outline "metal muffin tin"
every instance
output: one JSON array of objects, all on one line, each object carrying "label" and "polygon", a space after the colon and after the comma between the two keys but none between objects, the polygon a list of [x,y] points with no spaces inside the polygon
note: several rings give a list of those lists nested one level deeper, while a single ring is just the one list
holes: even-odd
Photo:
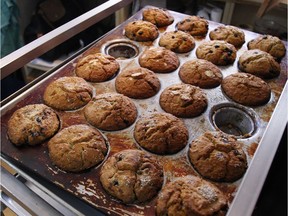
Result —
[{"label": "metal muffin tin", "polygon": [[[43,92],[48,84],[60,77],[67,76],[76,76],[74,70],[77,61],[82,57],[90,53],[101,52],[115,56],[120,65],[120,72],[125,69],[139,66],[138,59],[140,54],[151,46],[158,47],[159,38],[166,31],[174,31],[176,23],[188,15],[170,11],[175,21],[167,27],[159,28],[160,35],[154,42],[140,42],[132,41],[124,36],[124,28],[127,23],[136,20],[142,19],[142,9],[136,14],[104,36],[73,59],[66,62],[59,68],[35,85],[1,108],[1,135],[2,145],[1,150],[2,156],[22,166],[80,199],[106,214],[115,215],[153,215],[157,197],[147,203],[131,205],[125,205],[113,198],[104,191],[99,180],[99,173],[102,163],[96,167],[80,173],[67,173],[54,166],[49,159],[48,153],[47,142],[35,147],[16,147],[7,139],[7,122],[15,110],[28,104],[43,103]],[[244,176],[237,181],[230,183],[212,182],[225,193],[229,201],[229,214],[233,215],[235,211],[243,205],[243,196],[240,192],[245,190],[245,180],[253,177],[250,170],[261,169],[253,159],[256,148],[260,149],[265,146],[265,133],[272,133],[268,126],[273,119],[272,113],[276,112],[277,104],[283,112],[283,98],[279,103],[278,101],[287,79],[287,55],[282,59],[280,76],[274,79],[266,80],[271,87],[272,91],[271,99],[266,105],[254,107],[246,107],[233,102],[222,93],[221,86],[210,89],[203,89],[208,99],[208,106],[204,113],[196,118],[182,118],[189,132],[189,140],[185,148],[176,154],[166,156],[155,155],[164,166],[164,183],[171,181],[176,177],[188,175],[199,175],[193,168],[188,159],[187,153],[190,143],[196,138],[208,130],[214,131],[219,130],[236,135],[239,141],[243,143],[243,148],[247,156],[249,168]],[[195,39],[196,47],[190,52],[176,55],[180,58],[180,65],[178,69],[170,73],[162,74],[156,73],[161,83],[161,90],[154,96],[147,99],[131,99],[136,105],[138,112],[138,119],[155,112],[164,112],[159,105],[159,98],[162,90],[173,84],[182,83],[178,75],[179,68],[188,60],[197,58],[195,52],[198,46],[205,41],[210,40],[208,35],[210,31],[221,24],[209,21],[209,32],[205,38]],[[107,140],[109,147],[109,151],[105,160],[111,155],[121,150],[139,148],[143,150],[134,139],[133,134],[135,123],[124,130],[108,132],[100,130]],[[83,114],[83,108],[73,111],[56,111],[61,121],[61,129],[76,124],[87,123]],[[224,77],[238,72],[237,64],[239,56],[247,49],[247,42],[259,35],[249,31],[244,30],[246,43],[237,51],[237,57],[233,65],[227,66],[219,66]],[[115,77],[108,81],[100,83],[90,83],[95,89],[94,96],[102,93],[115,92]],[[263,166],[270,167],[272,161],[268,161]],[[249,199],[256,203],[255,196]],[[259,157],[266,157],[263,152]],[[260,180],[264,182],[266,175]]]}]

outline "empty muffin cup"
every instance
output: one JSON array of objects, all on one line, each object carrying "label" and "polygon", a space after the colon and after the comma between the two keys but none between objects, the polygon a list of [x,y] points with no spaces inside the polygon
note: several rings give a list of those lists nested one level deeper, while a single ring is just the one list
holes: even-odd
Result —
[{"label": "empty muffin cup", "polygon": [[215,128],[220,130],[225,133],[228,134],[243,138],[247,138],[252,136],[255,132],[257,128],[256,125],[257,125],[256,116],[253,112],[252,110],[249,110],[243,107],[233,105],[229,104],[224,104],[213,107],[210,114],[212,122]]},{"label": "empty muffin cup", "polygon": [[114,57],[115,58],[119,60],[122,60],[134,58],[139,55],[139,50],[137,46],[129,41],[122,40],[120,41],[116,40],[118,41],[113,41],[108,44],[105,45],[103,49],[104,53]]}]

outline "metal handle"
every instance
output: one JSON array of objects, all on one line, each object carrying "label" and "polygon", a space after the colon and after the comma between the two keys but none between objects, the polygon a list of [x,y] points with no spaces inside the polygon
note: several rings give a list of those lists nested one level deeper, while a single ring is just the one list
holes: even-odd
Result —
[{"label": "metal handle", "polygon": [[32,191],[25,185],[4,169],[1,169],[1,190],[7,195],[15,201],[24,209],[32,215],[54,215],[52,216],[63,215],[60,213]]},{"label": "metal handle", "polygon": [[1,79],[5,78],[7,76],[23,66],[32,60],[40,56],[51,49],[62,43],[68,39],[84,30],[106,17],[120,9],[124,7],[134,0],[108,0],[108,1],[93,9],[74,19],[50,32],[37,39],[26,45],[6,56],[1,59],[0,65]]}]

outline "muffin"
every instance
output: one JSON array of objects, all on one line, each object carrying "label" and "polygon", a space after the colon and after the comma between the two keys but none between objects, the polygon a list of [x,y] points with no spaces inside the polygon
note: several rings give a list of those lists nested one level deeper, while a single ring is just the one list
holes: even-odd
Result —
[{"label": "muffin", "polygon": [[184,53],[189,52],[194,49],[195,45],[195,41],[193,37],[189,34],[185,32],[181,31],[170,31],[168,32],[164,32],[159,41],[159,46],[163,47],[177,53]]},{"label": "muffin", "polygon": [[210,31],[209,36],[211,40],[222,40],[231,44],[238,48],[242,46],[245,42],[245,36],[244,32],[240,29],[234,26],[226,25],[221,25],[214,29],[215,30]]},{"label": "muffin", "polygon": [[207,33],[209,28],[209,24],[207,20],[198,16],[188,16],[176,24],[176,29],[182,31],[186,32],[193,36],[206,36]]},{"label": "muffin", "polygon": [[157,94],[160,89],[160,81],[154,72],[148,69],[140,67],[134,67],[136,68],[127,69],[121,72],[117,77],[115,81],[115,85],[116,89],[117,92],[125,95],[128,97],[138,99],[143,99],[151,97]]},{"label": "muffin", "polygon": [[188,131],[185,125],[181,120],[174,116],[170,114],[166,113],[154,113],[147,117],[143,117],[137,121],[135,126],[134,133],[134,137],[140,146],[149,151],[153,153],[160,154],[173,154],[179,151],[185,147],[187,143],[189,135],[188,136]]},{"label": "muffin", "polygon": [[269,53],[262,51],[258,49],[254,49],[252,50],[248,50],[246,51],[239,57],[238,66],[241,71],[246,72],[252,74],[261,78],[273,78],[279,76],[281,69],[279,64]]},{"label": "muffin", "polygon": [[192,141],[188,153],[190,161],[195,169],[204,177],[214,181],[232,182],[242,177],[247,169],[247,160],[246,155],[242,149],[241,145],[234,136],[227,135],[221,132],[213,132],[207,131],[199,137]]},{"label": "muffin", "polygon": [[143,20],[146,21],[150,22],[157,26],[158,27],[162,27],[167,26],[173,23],[174,19],[172,15],[170,14],[168,10],[161,8],[146,8],[148,9],[144,9],[142,14],[143,16]]},{"label": "muffin", "polygon": [[155,25],[150,22],[146,21],[138,20],[129,23],[126,25],[124,30],[125,32],[125,36],[126,36],[130,39],[135,41],[144,42],[149,41],[153,41],[157,38],[159,34],[158,29]]},{"label": "muffin", "polygon": [[121,94],[115,93],[104,93],[97,96],[90,101],[84,109],[84,114],[87,121],[92,125],[100,129],[109,131],[120,130],[128,127],[134,123],[137,117],[137,109],[135,105],[132,100],[125,96]]},{"label": "muffin", "polygon": [[48,143],[49,156],[53,164],[59,168],[65,171],[72,172],[79,172],[90,168],[97,165],[103,161],[107,153],[107,148],[105,140],[99,131],[87,125],[82,124],[80,125],[73,125],[63,129],[52,138]]},{"label": "muffin", "polygon": [[80,108],[87,104],[92,98],[93,92],[93,87],[89,84],[82,78],[78,77],[62,77],[52,82],[46,87],[43,98],[45,104],[53,108],[60,110],[72,110]]},{"label": "muffin", "polygon": [[216,87],[220,85],[223,77],[221,71],[217,66],[210,62],[206,60],[202,59],[194,59],[186,62],[180,67],[179,72],[179,76],[180,78],[184,83],[193,85],[198,86],[198,87],[207,89],[208,88],[212,88]]},{"label": "muffin", "polygon": [[228,43],[224,41],[216,40],[212,40],[214,41],[207,41],[200,44],[196,50],[196,54],[197,58],[202,59],[208,60],[209,61],[216,65],[223,66],[229,65],[233,63],[235,63],[234,62],[236,58],[236,49],[233,45]]},{"label": "muffin", "polygon": [[119,64],[114,57],[100,53],[95,53],[97,54],[92,54],[82,57],[77,63],[76,67],[75,72],[77,76],[81,77],[87,81],[94,82],[103,82],[108,80],[115,76],[115,75],[119,70],[120,66]]},{"label": "muffin", "polygon": [[186,118],[195,117],[203,113],[207,107],[207,98],[205,93],[198,87],[192,85],[186,84],[176,84],[169,86],[163,90],[160,96],[160,105],[163,110],[176,116]]},{"label": "muffin", "polygon": [[9,120],[7,125],[8,129],[7,133],[9,138],[11,142],[17,146],[28,145],[36,145],[41,143],[47,139],[51,137],[59,130],[60,124],[59,118],[55,111],[49,107],[43,104],[31,104],[18,109],[14,112]]},{"label": "muffin", "polygon": [[178,56],[173,52],[163,47],[152,47],[150,48],[145,50],[139,57],[139,62],[140,66],[148,69],[151,70],[156,73],[167,73],[171,72],[175,70],[179,67],[180,62]]},{"label": "muffin", "polygon": [[259,49],[263,51],[267,52],[271,55],[276,59],[279,60],[284,57],[286,53],[286,49],[284,44],[278,37],[269,35],[259,35],[258,37],[249,41],[247,45],[248,49]]},{"label": "muffin", "polygon": [[121,151],[109,157],[102,167],[100,173],[100,181],[103,187],[107,193],[116,198],[124,203],[128,204],[133,203],[142,203],[151,199],[156,196],[158,192],[161,188],[163,183],[163,169],[154,156],[148,154],[142,151],[129,149]]},{"label": "muffin", "polygon": [[244,73],[237,73],[230,75],[223,79],[222,84],[221,83],[222,90],[228,97],[234,101],[243,105],[250,106],[257,106],[266,104],[270,99],[271,93],[271,89],[269,85],[264,81],[262,79],[250,74]]},{"label": "muffin", "polygon": [[188,176],[180,177],[173,181],[166,184],[163,188],[159,194],[156,205],[156,216],[164,216],[181,215],[186,216],[190,215],[205,216],[210,216],[214,215],[223,216],[227,213],[228,205],[228,201],[223,192],[219,190],[216,186],[209,182],[205,180],[195,176],[190,175]]}]

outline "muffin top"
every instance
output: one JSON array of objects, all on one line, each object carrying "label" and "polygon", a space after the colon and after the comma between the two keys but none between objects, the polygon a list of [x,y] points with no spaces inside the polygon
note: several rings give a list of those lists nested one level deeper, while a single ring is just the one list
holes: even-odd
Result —
[{"label": "muffin top", "polygon": [[240,144],[235,137],[225,134],[221,132],[213,132],[207,131],[199,137],[192,141],[188,152],[189,158],[193,166],[203,177],[216,181],[232,182],[242,177],[247,169],[247,161],[245,153],[242,149]]},{"label": "muffin top", "polygon": [[239,47],[241,47],[245,42],[245,36],[244,32],[240,29],[234,26],[226,25],[221,25],[214,29],[215,30],[210,31],[209,36],[211,40],[222,40],[227,42],[233,45],[238,48]]},{"label": "muffin top", "polygon": [[119,63],[118,63],[114,57],[100,53],[95,53],[97,54],[91,54],[81,58],[77,63],[75,71],[76,75],[83,78],[87,81],[94,82],[103,82],[108,80],[112,78],[119,71],[120,67]]},{"label": "muffin top", "polygon": [[228,205],[228,201],[223,192],[219,190],[216,186],[209,182],[205,180],[195,176],[190,175],[188,176],[180,177],[174,181],[166,184],[161,191],[158,197],[156,205],[156,216],[167,215],[197,215],[201,216],[212,215],[225,215],[227,211]]},{"label": "muffin top", "polygon": [[275,59],[279,60],[285,56],[286,52],[286,48],[284,44],[278,37],[270,35],[260,35],[250,41],[249,41],[247,45],[248,49],[259,49],[263,51],[267,52],[272,55]]},{"label": "muffin top", "polygon": [[157,38],[159,34],[158,29],[155,25],[150,22],[141,20],[137,20],[129,23],[125,26],[125,36],[132,40],[144,42],[147,41],[153,41]]},{"label": "muffin top", "polygon": [[143,20],[146,21],[150,22],[159,27],[167,26],[173,23],[174,19],[172,15],[170,14],[168,10],[161,8],[148,8],[143,10]]},{"label": "muffin top", "polygon": [[205,37],[208,32],[209,24],[207,20],[198,16],[188,16],[176,24],[176,29],[179,30],[186,32],[193,36],[200,36]]}]

